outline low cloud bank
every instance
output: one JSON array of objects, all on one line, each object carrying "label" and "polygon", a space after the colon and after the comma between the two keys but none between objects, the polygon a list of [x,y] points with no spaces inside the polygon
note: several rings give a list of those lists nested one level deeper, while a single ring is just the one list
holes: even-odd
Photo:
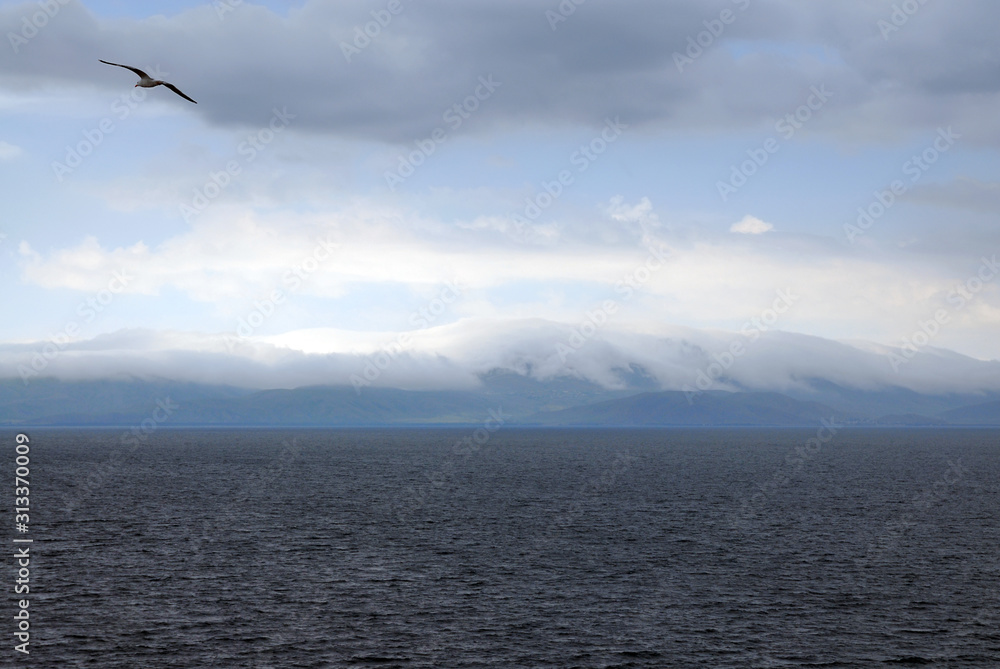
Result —
[{"label": "low cloud bank", "polygon": [[466,389],[476,387],[482,374],[501,369],[543,380],[566,376],[587,379],[609,388],[656,387],[667,390],[796,390],[824,381],[850,388],[872,390],[896,386],[928,394],[963,393],[1000,390],[1000,362],[979,360],[930,346],[908,351],[865,342],[841,342],[775,330],[713,331],[667,326],[653,332],[626,331],[607,325],[571,325],[542,320],[502,321],[470,319],[451,324],[407,333],[359,333],[325,329],[303,330],[267,338],[240,338],[228,335],[140,330],[124,330],[86,340],[59,343],[41,342],[0,345],[0,377],[31,380],[48,376],[68,380],[139,377],[254,388],[291,388],[312,385],[343,385],[430,389]]}]

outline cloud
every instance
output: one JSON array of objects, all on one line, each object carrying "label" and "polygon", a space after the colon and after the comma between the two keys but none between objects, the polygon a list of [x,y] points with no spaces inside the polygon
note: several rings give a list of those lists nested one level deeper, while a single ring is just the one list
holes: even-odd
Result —
[{"label": "cloud", "polygon": [[740,221],[733,224],[730,228],[730,232],[742,234],[757,235],[766,233],[774,229],[773,225],[751,215],[747,215]]},{"label": "cloud", "polygon": [[966,177],[962,177],[946,182],[930,183],[920,185],[912,189],[909,194],[910,198],[923,203],[960,210],[965,210],[994,215],[1000,212],[1000,182],[984,182]]},{"label": "cloud", "polygon": [[0,161],[7,160],[11,160],[20,156],[23,152],[21,148],[5,141],[0,141]]},{"label": "cloud", "polygon": [[[478,3],[444,0],[410,3],[349,59],[344,50],[372,19],[370,3],[356,0],[334,3],[312,0],[282,15],[246,2],[220,21],[211,3],[152,20],[100,18],[76,1],[68,4],[13,57],[0,60],[0,81],[32,91],[85,86],[121,91],[121,73],[99,70],[98,58],[128,60],[141,68],[160,65],[201,104],[195,112],[212,124],[230,127],[259,124],[275,105],[288,105],[300,131],[407,144],[447,124],[444,114],[474,93],[480,77],[492,76],[503,85],[462,124],[461,132],[482,133],[512,124],[598,127],[616,114],[634,127],[678,131],[691,128],[725,130],[773,127],[776,110],[795,109],[811,85],[823,82],[837,94],[808,132],[884,141],[948,122],[962,128],[970,139],[1000,143],[1000,122],[985,110],[996,107],[1000,86],[991,66],[1000,47],[982,27],[1000,20],[1000,6],[985,0],[969,0],[959,12],[948,6],[925,5],[904,27],[884,40],[877,23],[890,18],[890,7],[867,0],[846,0],[833,6],[787,0],[754,1],[682,72],[674,59],[720,13],[700,0],[659,3],[637,0],[583,5],[554,30],[535,0]],[[31,4],[0,7],[0,32],[19,34]],[[964,48],[927,50],[926,44],[956,44]]]},{"label": "cloud", "polygon": [[[51,356],[41,375],[67,379],[143,377],[257,388],[290,388],[311,385],[351,385],[352,375],[361,376],[367,363],[377,360],[381,372],[371,383],[376,386],[412,389],[462,389],[477,386],[479,375],[501,369],[544,380],[562,377],[584,378],[610,388],[625,388],[628,371],[640,366],[662,389],[681,390],[695,388],[700,374],[712,374],[714,388],[783,391],[802,390],[818,380],[864,390],[901,387],[924,393],[968,393],[1000,389],[1000,362],[983,362],[940,349],[924,348],[894,372],[889,355],[900,355],[900,350],[869,343],[847,343],[773,330],[745,333],[666,326],[642,334],[609,326],[601,329],[567,355],[555,344],[571,341],[576,326],[539,319],[517,320],[467,319],[451,324],[410,332],[405,346],[392,346],[386,334],[317,329],[263,339],[180,332],[127,330],[61,345],[59,353]],[[0,377],[18,377],[19,366],[29,366],[41,343],[0,344]],[[736,341],[743,345],[745,353],[726,364],[722,374],[712,370]],[[357,351],[357,344],[382,342],[380,346]]]},{"label": "cloud", "polygon": [[659,220],[657,215],[653,211],[652,203],[648,197],[643,197],[636,205],[630,205],[625,202],[623,197],[619,195],[612,198],[606,209],[609,216],[614,220],[625,223],[649,221],[658,224]]},{"label": "cloud", "polygon": [[[751,244],[744,234],[686,237],[659,224],[648,197],[631,204],[615,197],[604,212],[549,224],[534,244],[512,235],[502,216],[477,216],[451,223],[407,207],[358,198],[352,202],[304,211],[265,209],[219,203],[206,210],[194,223],[154,243],[137,235],[124,244],[110,245],[91,235],[72,247],[38,250],[26,241],[20,244],[21,279],[27,284],[92,295],[107,288],[117,272],[124,271],[130,280],[114,287],[151,305],[158,295],[177,293],[209,307],[213,313],[186,327],[225,330],[246,314],[254,300],[280,289],[291,306],[260,332],[275,334],[329,318],[347,319],[357,330],[402,330],[410,313],[427,304],[435,290],[453,280],[467,288],[443,318],[541,318],[574,322],[609,298],[623,305],[616,321],[638,330],[649,324],[679,323],[703,327],[736,328],[772,304],[778,290],[793,288],[799,299],[782,319],[781,327],[819,336],[897,341],[942,307],[955,312],[947,300],[957,286],[978,270],[966,257],[955,263],[929,262],[925,255],[874,256],[850,253],[823,238],[787,235],[768,245]],[[941,333],[937,344],[977,355],[995,355],[987,337],[970,347],[962,345],[1000,313],[1000,287],[990,281]],[[306,316],[306,303],[329,316]],[[752,232],[767,224],[750,217]]]}]

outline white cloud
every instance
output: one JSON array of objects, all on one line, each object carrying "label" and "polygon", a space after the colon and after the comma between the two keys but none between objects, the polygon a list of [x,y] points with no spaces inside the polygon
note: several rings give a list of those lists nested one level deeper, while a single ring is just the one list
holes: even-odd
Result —
[{"label": "white cloud", "polygon": [[751,215],[747,215],[740,221],[733,224],[730,228],[730,232],[742,234],[748,234],[757,235],[766,233],[774,229],[773,225]]},{"label": "white cloud", "polygon": [[617,221],[625,223],[638,222],[649,223],[655,225],[659,224],[658,216],[654,213],[652,203],[648,197],[643,197],[637,204],[633,205],[626,204],[622,196],[614,196],[610,201],[606,211],[611,218]]},{"label": "white cloud", "polygon": [[[568,376],[587,379],[607,387],[622,387],[621,371],[640,364],[666,391],[696,387],[697,378],[738,341],[745,352],[715,381],[715,388],[784,391],[803,389],[812,381],[828,381],[845,387],[871,390],[896,386],[926,393],[971,392],[1000,389],[1000,362],[984,362],[928,346],[894,372],[888,356],[900,350],[863,342],[841,342],[773,330],[750,335],[729,331],[662,326],[641,334],[610,325],[600,329],[571,354],[561,356],[555,344],[569,341],[575,326],[540,319],[514,320],[467,319],[447,325],[412,331],[406,345],[393,347],[389,334],[322,329],[292,332],[278,337],[237,339],[223,335],[127,330],[69,344],[48,363],[43,375],[69,379],[133,376],[261,388],[290,388],[308,385],[348,385],[380,349],[393,354],[382,356],[374,386],[416,389],[458,389],[476,386],[478,375],[501,368],[543,380]],[[29,365],[38,344],[0,344],[0,377],[16,377],[18,365]],[[383,342],[380,348],[356,349],[373,341]]]},{"label": "white cloud", "polygon": [[[21,280],[49,289],[67,289],[91,293],[105,289],[115,273],[125,270],[131,278],[122,292],[145,296],[143,305],[174,289],[193,301],[214,304],[216,314],[245,315],[245,304],[276,289],[295,296],[296,310],[308,298],[317,315],[284,325],[297,328],[330,324],[328,318],[350,319],[350,328],[394,330],[440,286],[455,279],[468,288],[438,324],[464,317],[504,319],[541,318],[574,322],[609,298],[622,304],[616,322],[635,330],[666,323],[735,329],[770,305],[779,289],[793,288],[799,298],[778,327],[825,337],[847,337],[895,342],[938,308],[948,308],[947,295],[970,270],[957,273],[917,258],[844,255],[821,238],[797,238],[794,249],[754,245],[728,235],[692,242],[679,235],[659,232],[655,240],[635,228],[612,243],[592,235],[588,221],[562,229],[558,244],[534,245],[511,239],[497,218],[479,218],[464,226],[403,208],[357,199],[353,203],[305,212],[261,210],[218,202],[188,227],[154,245],[136,237],[112,247],[90,235],[74,247],[41,251],[25,242],[20,247]],[[936,344],[983,357],[995,356],[995,347],[964,348],[963,341],[1000,314],[1000,291],[991,283],[943,330]],[[633,206],[615,198],[606,212],[625,230],[637,220],[656,219],[645,197]],[[222,321],[194,322],[177,313],[177,327],[225,330]],[[649,247],[670,249],[664,263],[651,258]],[[330,255],[318,242],[322,239],[336,247]],[[305,277],[296,282],[293,268],[300,268]]]},{"label": "white cloud", "polygon": [[0,140],[0,160],[11,160],[20,156],[23,152],[21,148],[5,141]]}]

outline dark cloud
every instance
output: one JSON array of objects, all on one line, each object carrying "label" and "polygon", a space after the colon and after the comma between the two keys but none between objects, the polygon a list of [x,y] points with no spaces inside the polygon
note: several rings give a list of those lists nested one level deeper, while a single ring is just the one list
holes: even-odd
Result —
[{"label": "dark cloud", "polygon": [[[474,92],[479,77],[491,75],[503,84],[460,132],[516,125],[602,124],[604,117],[618,115],[634,125],[671,129],[744,127],[772,122],[812,84],[825,83],[838,94],[829,111],[840,110],[841,123],[827,120],[819,131],[856,133],[861,112],[872,133],[946,122],[975,96],[991,96],[1000,88],[1000,49],[991,32],[1000,17],[1000,5],[974,0],[955,5],[925,5],[885,40],[879,21],[892,21],[892,6],[858,0],[830,3],[754,0],[747,4],[726,0],[586,2],[553,29],[545,11],[558,11],[559,3],[518,0],[468,2],[456,0],[401,0],[402,10],[348,61],[341,50],[377,14],[384,19],[388,2],[309,2],[284,17],[248,2],[220,18],[210,4],[169,17],[104,20],[96,18],[79,2],[70,2],[11,57],[0,59],[0,76],[5,85],[22,89],[72,84],[100,86],[112,91],[131,85],[123,73],[99,66],[98,58],[162,69],[201,103],[197,111],[217,125],[265,124],[274,105],[296,113],[296,129],[356,138],[405,143],[443,125],[442,113]],[[673,57],[715,22],[725,9],[734,20],[680,73]],[[37,3],[0,8],[0,32],[21,34],[24,18],[38,12]],[[967,134],[994,142],[1000,135],[996,124],[984,119],[981,128],[965,127]],[[878,111],[864,107],[879,99]]]}]

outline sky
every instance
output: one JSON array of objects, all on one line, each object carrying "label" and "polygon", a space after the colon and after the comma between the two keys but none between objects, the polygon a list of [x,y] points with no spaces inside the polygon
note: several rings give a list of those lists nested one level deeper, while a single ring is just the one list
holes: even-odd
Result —
[{"label": "sky", "polygon": [[[782,388],[819,377],[858,387],[899,386],[938,391],[1000,389],[1000,161],[1000,48],[994,38],[1000,7],[987,0],[807,3],[790,0],[409,0],[146,1],[0,1],[0,295],[0,378],[143,376],[260,387],[330,384],[466,387],[496,367],[544,378],[566,374],[620,386],[623,370],[641,368],[663,388],[691,387],[703,373],[714,388]],[[98,60],[131,65],[178,86],[196,105],[163,88],[135,88],[136,75]]]}]

